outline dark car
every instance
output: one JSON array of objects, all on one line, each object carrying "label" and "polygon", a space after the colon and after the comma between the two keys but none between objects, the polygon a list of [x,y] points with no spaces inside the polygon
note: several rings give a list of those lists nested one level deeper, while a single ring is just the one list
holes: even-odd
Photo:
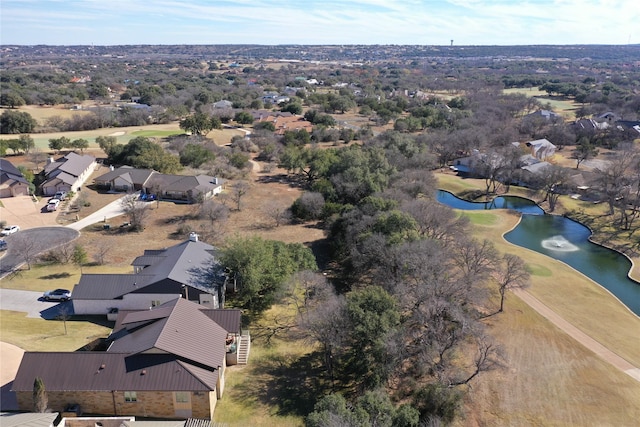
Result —
[{"label": "dark car", "polygon": [[67,301],[71,299],[71,291],[64,289],[56,289],[54,290],[45,292],[43,295],[43,299],[46,301]]}]

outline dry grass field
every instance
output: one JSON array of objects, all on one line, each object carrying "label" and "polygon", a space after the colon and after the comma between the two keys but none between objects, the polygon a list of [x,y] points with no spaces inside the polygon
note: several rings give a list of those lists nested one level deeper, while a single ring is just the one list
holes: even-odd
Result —
[{"label": "dry grass field", "polygon": [[[473,381],[465,402],[464,416],[455,423],[460,426],[635,426],[640,418],[640,382],[621,372],[563,332],[512,294],[508,294],[504,313],[486,319],[487,331],[504,351],[503,367],[481,375]],[[186,234],[177,234],[178,229],[191,229],[200,233],[205,241],[219,246],[229,236],[259,235],[264,238],[315,245],[324,238],[323,232],[313,224],[287,224],[276,227],[270,211],[273,206],[287,207],[302,193],[300,188],[288,182],[282,170],[262,172],[262,165],[257,164],[250,178],[251,188],[242,201],[242,211],[233,210],[224,228],[212,227],[207,221],[193,218],[194,206],[162,202],[150,204],[150,216],[145,230],[139,233],[122,232],[118,227],[126,218],[111,218],[112,231],[104,231],[101,224],[83,230],[77,242],[87,249],[91,258],[102,245],[108,247],[108,265],[84,267],[86,272],[132,272],[130,262],[145,249],[160,248],[175,244],[186,238]],[[631,313],[599,286],[565,265],[528,250],[516,247],[503,240],[502,235],[516,225],[518,217],[506,211],[470,213],[476,237],[491,239],[501,252],[516,253],[525,259],[532,273],[532,285],[528,291],[575,326],[636,366],[640,366],[640,319]],[[301,426],[302,418],[292,409],[291,390],[299,391],[300,383],[292,388],[300,373],[293,362],[312,350],[291,337],[278,337],[269,348],[261,337],[255,337],[249,366],[229,368],[225,398],[219,403],[215,420],[233,426]],[[63,338],[60,323],[23,318],[20,313],[0,312],[1,339],[31,350],[71,349],[78,343],[70,340],[63,348],[57,345]],[[54,266],[48,275],[37,269],[0,282],[1,287],[30,289],[40,291],[56,286],[72,287],[80,273],[77,266]],[[441,186],[454,192],[483,187],[483,181],[464,180],[445,172],[437,174]],[[79,213],[84,216],[118,196],[98,193],[84,188],[92,205]],[[73,335],[89,339],[102,332],[100,325],[90,324],[91,328]],[[528,190],[511,188],[520,195],[535,198]],[[74,219],[62,214],[57,220],[62,225]],[[585,205],[585,209],[601,209],[600,205]],[[570,207],[571,200],[561,200],[565,207]]]},{"label": "dry grass field", "polygon": [[[546,320],[514,295],[508,294],[504,313],[487,319],[488,332],[502,347],[505,359],[503,368],[481,376],[473,384],[467,399],[465,418],[458,425],[489,425],[512,426],[546,425],[559,426],[587,425],[610,426],[632,426],[640,415],[640,383],[617,369]],[[501,252],[516,253],[525,259],[532,274],[529,292],[570,323],[637,367],[640,366],[640,342],[637,338],[640,327],[640,320],[601,287],[565,265],[532,251],[513,246],[503,239],[502,235],[517,224],[518,216],[504,211],[478,212],[464,212],[473,220],[475,237],[490,239]],[[482,181],[462,180],[447,173],[438,175],[440,186],[454,192],[482,186]]]}]

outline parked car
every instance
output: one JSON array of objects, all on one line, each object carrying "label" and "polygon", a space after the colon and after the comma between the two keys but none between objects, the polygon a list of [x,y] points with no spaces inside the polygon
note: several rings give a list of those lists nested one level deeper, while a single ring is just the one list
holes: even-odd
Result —
[{"label": "parked car", "polygon": [[7,242],[4,240],[0,239],[0,251],[8,250],[7,249]]},{"label": "parked car", "polygon": [[4,228],[0,234],[4,236],[10,235],[15,233],[19,231],[20,229],[20,227],[16,225],[5,226]]},{"label": "parked car", "polygon": [[61,201],[66,200],[67,196],[67,192],[65,191],[59,191],[55,193],[54,198],[55,198]]},{"label": "parked car", "polygon": [[56,289],[54,290],[45,292],[43,295],[43,299],[46,301],[67,301],[71,299],[71,291],[64,289]]},{"label": "parked car", "polygon": [[52,211],[56,211],[59,205],[60,201],[61,200],[55,199],[51,199],[47,205],[47,211],[51,212]]}]

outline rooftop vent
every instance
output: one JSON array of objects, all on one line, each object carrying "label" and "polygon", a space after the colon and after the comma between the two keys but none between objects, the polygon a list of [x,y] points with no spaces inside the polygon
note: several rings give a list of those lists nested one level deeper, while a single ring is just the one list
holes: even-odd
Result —
[{"label": "rooftop vent", "polygon": [[191,232],[189,235],[189,240],[193,242],[198,242],[198,234],[194,232]]}]

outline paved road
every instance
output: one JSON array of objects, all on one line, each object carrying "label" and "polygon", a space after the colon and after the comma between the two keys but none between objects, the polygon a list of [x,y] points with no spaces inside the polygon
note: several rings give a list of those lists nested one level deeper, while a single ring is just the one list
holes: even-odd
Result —
[{"label": "paved road", "polygon": [[23,230],[8,236],[4,239],[7,243],[7,250],[0,259],[0,278],[5,276],[25,263],[25,257],[35,258],[37,254],[47,251],[76,239],[79,235],[78,231],[65,227],[57,226],[55,227],[41,227]]},{"label": "paved road", "polygon": [[615,367],[640,382],[640,368],[636,367],[580,330],[570,323],[524,289],[512,289],[512,292],[519,297],[532,308],[556,326],[587,348]]}]

